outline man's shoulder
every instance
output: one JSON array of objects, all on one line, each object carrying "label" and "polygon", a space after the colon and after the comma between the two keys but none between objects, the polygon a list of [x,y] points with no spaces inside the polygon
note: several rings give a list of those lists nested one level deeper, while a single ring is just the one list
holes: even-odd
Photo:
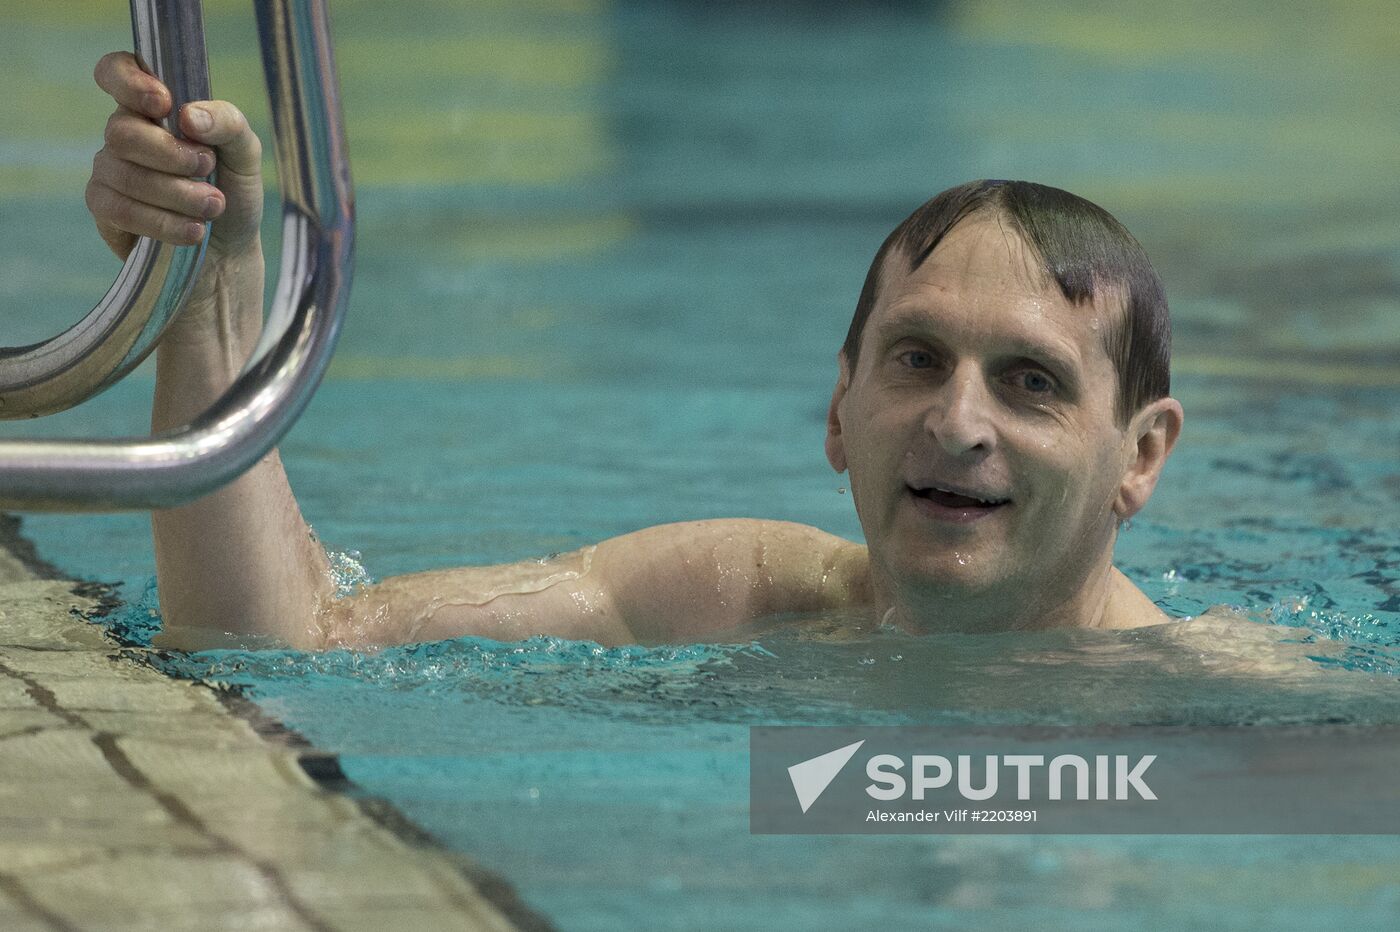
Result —
[{"label": "man's shoulder", "polygon": [[750,518],[723,518],[662,524],[600,543],[597,554],[619,607],[640,640],[687,639],[753,622],[766,616],[846,608],[864,596],[868,577],[865,547],[820,529],[795,522]]},{"label": "man's shoulder", "polygon": [[1177,620],[1157,605],[1134,583],[1116,567],[1111,567],[1111,590],[1101,627],[1118,629],[1135,628],[1168,623]]},{"label": "man's shoulder", "polygon": [[755,571],[759,578],[759,595],[767,595],[768,603],[755,606],[757,616],[826,611],[848,608],[869,599],[868,551],[865,546],[808,525],[782,521],[764,521],[752,531],[757,541]]},{"label": "man's shoulder", "polygon": [[813,526],[784,520],[739,517],[706,519],[660,524],[613,538],[601,545],[628,552],[659,547],[689,554],[697,550],[721,553],[732,559],[742,559],[752,555],[760,563],[767,554],[777,558],[800,558],[858,551],[863,554],[866,547]]}]

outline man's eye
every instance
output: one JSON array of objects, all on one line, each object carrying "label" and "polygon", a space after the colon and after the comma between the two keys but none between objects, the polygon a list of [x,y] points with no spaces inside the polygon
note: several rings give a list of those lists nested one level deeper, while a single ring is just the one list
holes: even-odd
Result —
[{"label": "man's eye", "polygon": [[900,359],[911,368],[918,369],[925,369],[931,367],[934,361],[932,354],[926,351],[916,350],[911,350],[901,354]]},{"label": "man's eye", "polygon": [[1017,386],[1033,394],[1044,394],[1054,390],[1054,382],[1048,375],[1037,370],[1023,370],[1015,374],[1014,381]]}]

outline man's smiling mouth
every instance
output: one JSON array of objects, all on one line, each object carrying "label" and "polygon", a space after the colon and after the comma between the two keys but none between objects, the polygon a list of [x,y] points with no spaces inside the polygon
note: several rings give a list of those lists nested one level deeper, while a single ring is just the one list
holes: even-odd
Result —
[{"label": "man's smiling mouth", "polygon": [[959,522],[976,520],[995,512],[1011,503],[1011,499],[980,491],[938,485],[923,487],[910,485],[906,488],[922,511],[934,518]]}]

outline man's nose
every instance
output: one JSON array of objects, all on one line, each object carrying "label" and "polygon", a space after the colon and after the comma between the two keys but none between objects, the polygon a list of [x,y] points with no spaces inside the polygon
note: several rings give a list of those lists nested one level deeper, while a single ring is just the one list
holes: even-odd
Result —
[{"label": "man's nose", "polygon": [[989,452],[995,444],[995,433],[992,410],[996,402],[988,390],[980,373],[960,366],[940,387],[926,418],[925,426],[946,453],[957,455],[978,452]]}]

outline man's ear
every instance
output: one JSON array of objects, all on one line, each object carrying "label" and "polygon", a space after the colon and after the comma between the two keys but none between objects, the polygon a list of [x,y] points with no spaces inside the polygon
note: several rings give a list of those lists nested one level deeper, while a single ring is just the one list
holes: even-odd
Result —
[{"label": "man's ear", "polygon": [[1174,398],[1162,398],[1146,406],[1133,417],[1127,435],[1136,442],[1125,454],[1129,459],[1113,507],[1120,521],[1129,519],[1145,506],[1153,491],[1166,461],[1181,431],[1184,418],[1182,406]]},{"label": "man's ear", "polygon": [[838,360],[840,371],[832,396],[827,417],[827,430],[825,449],[828,461],[836,472],[844,472],[847,468],[847,463],[841,422],[840,405],[848,389],[850,376],[849,363],[844,350],[838,352]]}]

